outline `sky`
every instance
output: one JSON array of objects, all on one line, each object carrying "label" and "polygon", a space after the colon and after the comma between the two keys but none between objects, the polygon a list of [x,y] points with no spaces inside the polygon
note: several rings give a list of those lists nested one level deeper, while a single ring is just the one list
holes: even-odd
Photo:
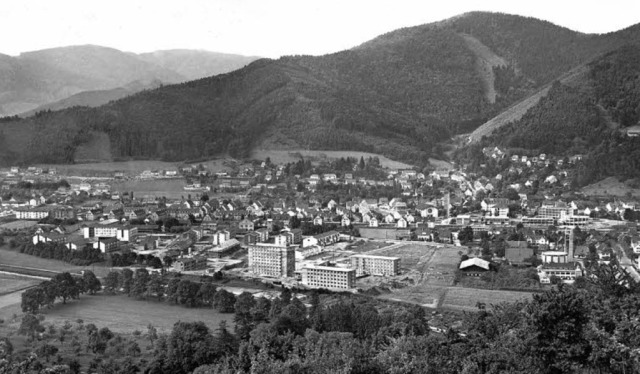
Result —
[{"label": "sky", "polygon": [[588,33],[604,33],[618,30],[640,22],[640,0],[540,0],[532,1],[510,0],[367,0],[184,0],[178,1],[148,0],[0,0],[0,54],[17,55],[21,52],[63,46],[89,44],[100,45],[137,53],[166,49],[198,49],[229,53],[276,58],[280,56],[300,54],[319,55],[351,48],[377,36],[396,29],[438,21],[470,11],[493,11],[540,18],[577,31]]}]

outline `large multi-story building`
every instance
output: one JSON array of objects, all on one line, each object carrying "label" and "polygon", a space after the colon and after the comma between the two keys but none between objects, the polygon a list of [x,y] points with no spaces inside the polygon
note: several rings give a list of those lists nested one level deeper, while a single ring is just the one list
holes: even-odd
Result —
[{"label": "large multi-story building", "polygon": [[249,269],[255,274],[263,276],[280,277],[293,277],[295,269],[295,251],[294,247],[287,245],[268,243],[257,243],[249,246],[248,252],[249,264]]},{"label": "large multi-story building", "polygon": [[40,220],[49,217],[51,208],[46,206],[31,208],[22,207],[15,209],[16,218],[26,220]]},{"label": "large multi-story building", "polygon": [[137,233],[138,229],[135,227],[130,227],[126,226],[109,224],[110,225],[103,225],[87,226],[83,227],[83,237],[86,239],[90,238],[113,237],[120,241],[130,241],[134,238]]},{"label": "large multi-story building", "polygon": [[356,276],[368,275],[391,276],[399,274],[400,258],[395,257],[391,257],[368,255],[354,255],[350,257],[351,259],[351,265],[356,271]]},{"label": "large multi-story building", "polygon": [[572,212],[571,208],[566,203],[562,202],[550,202],[546,201],[548,202],[544,202],[538,210],[537,216],[540,218],[552,218],[557,220],[563,217],[569,216]]},{"label": "large multi-story building", "polygon": [[306,265],[302,271],[302,283],[308,287],[334,289],[351,289],[355,287],[356,269],[330,266],[326,263],[322,263],[315,265]]}]

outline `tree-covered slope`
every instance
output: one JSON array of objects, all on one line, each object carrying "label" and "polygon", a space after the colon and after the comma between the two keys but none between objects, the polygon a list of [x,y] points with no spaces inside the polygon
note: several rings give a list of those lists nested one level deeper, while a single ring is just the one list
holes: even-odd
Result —
[{"label": "tree-covered slope", "polygon": [[526,112],[520,119],[495,130],[491,135],[483,137],[479,142],[468,147],[466,151],[461,152],[462,157],[471,160],[484,146],[497,146],[529,150],[531,154],[542,153],[557,155],[583,154],[585,158],[576,177],[577,185],[585,185],[609,176],[618,176],[624,178],[640,178],[640,143],[636,138],[626,136],[626,128],[640,124],[640,49],[635,46],[626,46],[597,58],[586,65],[587,72],[569,84],[564,84],[556,81],[549,90],[548,94]]},{"label": "tree-covered slope", "polygon": [[[284,57],[278,60],[260,60],[232,73],[144,92],[95,109],[71,109],[43,115],[15,125],[52,135],[32,137],[26,144],[10,140],[13,154],[4,153],[4,162],[37,161],[73,162],[76,147],[86,141],[88,133],[102,132],[108,135],[114,158],[153,158],[175,160],[202,158],[222,154],[243,156],[259,145],[335,150],[343,149],[378,152],[397,159],[420,163],[430,155],[442,153],[438,143],[455,134],[471,131],[485,120],[564,73],[617,43],[615,34],[602,36],[584,35],[538,20],[500,14],[472,13],[448,21],[392,31],[350,50],[319,57],[301,56]],[[495,71],[496,100],[493,104],[486,96],[487,81],[477,73],[479,49],[507,62]],[[72,133],[58,136],[61,126]],[[468,46],[471,39],[475,48]]]}]

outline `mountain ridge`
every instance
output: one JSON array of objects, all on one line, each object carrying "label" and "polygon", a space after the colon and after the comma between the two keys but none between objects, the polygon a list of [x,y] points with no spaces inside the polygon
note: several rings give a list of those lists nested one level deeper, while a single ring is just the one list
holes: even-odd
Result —
[{"label": "mountain ridge", "polygon": [[[14,156],[2,155],[4,162],[26,162],[45,158],[73,163],[74,149],[88,141],[86,137],[90,132],[107,133],[114,158],[155,158],[169,160],[194,159],[226,154],[242,157],[249,155],[253,147],[280,142],[304,149],[351,150],[381,153],[389,157],[418,164],[432,155],[439,156],[444,152],[441,142],[456,134],[468,133],[514,104],[528,97],[570,70],[620,46],[638,36],[637,27],[630,27],[627,31],[603,35],[582,34],[536,19],[493,13],[473,13],[463,17],[389,32],[351,49],[323,56],[286,56],[276,60],[260,59],[229,73],[147,91],[92,109],[70,109],[22,121],[21,126],[52,134],[46,139],[22,144],[28,153],[13,145]],[[493,66],[495,101],[488,100],[484,79],[478,72],[478,55],[470,49],[463,35],[470,35],[507,65]],[[71,133],[66,137],[56,136],[61,125]]]},{"label": "mountain ridge", "polygon": [[[110,100],[125,96],[114,96],[112,90],[134,93],[138,91],[126,90],[126,86],[136,81],[143,82],[159,81],[165,84],[177,83],[225,72],[244,65],[251,57],[210,53],[199,51],[192,53],[198,56],[199,64],[208,68],[198,72],[192,72],[186,76],[151,59],[129,52],[125,52],[112,48],[89,44],[83,45],[49,48],[36,51],[23,52],[17,56],[0,55],[0,116],[7,116],[25,113],[31,113],[41,107],[61,101],[86,91],[105,91],[105,98],[100,98],[93,92],[95,105],[105,104]],[[186,59],[190,50],[180,50],[180,55]],[[224,58],[223,62],[215,62],[216,58]],[[170,56],[173,52],[165,51]],[[55,108],[61,108],[58,103]]]}]

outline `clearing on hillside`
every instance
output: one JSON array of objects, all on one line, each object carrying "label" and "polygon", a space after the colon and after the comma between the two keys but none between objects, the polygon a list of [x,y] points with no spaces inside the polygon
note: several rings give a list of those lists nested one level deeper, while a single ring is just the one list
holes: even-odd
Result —
[{"label": "clearing on hillside", "polygon": [[349,151],[334,151],[312,150],[254,150],[251,155],[252,159],[263,160],[269,157],[273,163],[284,164],[282,163],[296,162],[302,158],[309,159],[313,161],[327,160],[351,157],[352,158],[360,159],[362,156],[365,160],[371,157],[378,157],[380,161],[381,166],[391,169],[407,169],[412,168],[412,165],[389,159],[387,157],[377,154],[365,152]]}]

